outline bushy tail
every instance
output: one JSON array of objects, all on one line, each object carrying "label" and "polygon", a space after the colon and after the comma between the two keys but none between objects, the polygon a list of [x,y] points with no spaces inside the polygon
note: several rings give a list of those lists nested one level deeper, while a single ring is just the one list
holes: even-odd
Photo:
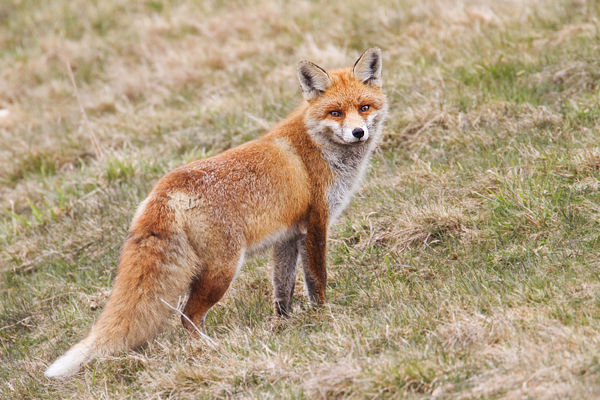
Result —
[{"label": "bushy tail", "polygon": [[133,230],[124,246],[113,290],[106,306],[86,338],[74,346],[52,364],[45,372],[46,377],[63,378],[75,374],[85,364],[95,357],[115,354],[124,350],[135,349],[156,336],[172,311],[163,301],[176,306],[180,295],[185,293],[191,282],[198,262],[194,252],[183,237],[178,238],[171,234],[167,240],[163,235],[137,233]]}]

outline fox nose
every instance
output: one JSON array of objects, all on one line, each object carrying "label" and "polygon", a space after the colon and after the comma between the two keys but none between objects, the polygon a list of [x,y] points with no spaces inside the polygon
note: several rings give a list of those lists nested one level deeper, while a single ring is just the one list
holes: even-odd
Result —
[{"label": "fox nose", "polygon": [[352,132],[353,136],[360,139],[361,138],[364,136],[364,130],[361,128],[354,128]]}]

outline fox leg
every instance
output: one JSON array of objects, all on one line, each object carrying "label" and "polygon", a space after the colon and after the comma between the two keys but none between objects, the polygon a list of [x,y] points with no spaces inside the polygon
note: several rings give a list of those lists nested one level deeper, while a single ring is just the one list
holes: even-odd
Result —
[{"label": "fox leg", "polygon": [[314,305],[320,305],[324,304],[326,300],[325,294],[327,279],[326,260],[327,227],[328,225],[327,218],[322,218],[317,214],[313,214],[309,219],[308,227],[306,237],[301,246],[301,255],[304,279],[309,301]]},{"label": "fox leg", "polygon": [[278,316],[288,316],[292,307],[292,296],[294,291],[300,244],[303,240],[303,236],[296,235],[274,246],[274,258],[275,264],[273,274],[273,282],[275,298],[275,311]]},{"label": "fox leg", "polygon": [[242,253],[239,256],[220,261],[211,265],[195,277],[190,286],[190,295],[183,311],[184,316],[180,317],[183,325],[195,338],[200,336],[196,328],[200,328],[204,333],[204,321],[208,312],[224,295],[240,268],[244,258]]}]

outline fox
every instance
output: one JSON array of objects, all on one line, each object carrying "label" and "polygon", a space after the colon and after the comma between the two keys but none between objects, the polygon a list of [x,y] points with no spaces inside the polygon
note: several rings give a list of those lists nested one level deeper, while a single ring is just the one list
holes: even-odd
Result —
[{"label": "fox", "polygon": [[320,308],[326,301],[326,257],[328,230],[346,207],[363,178],[370,158],[380,140],[388,108],[382,86],[382,55],[379,46],[365,51],[352,67],[327,71],[309,61],[299,61],[297,71],[303,99],[299,107],[262,137],[208,158],[191,162],[168,173],[157,182],[146,199],[137,208],[120,254],[116,276],[107,303],[85,338],[73,346],[44,372],[46,377],[62,379],[75,374],[86,364],[96,358],[138,348],[154,338],[161,330],[173,311],[169,304],[177,304],[180,296],[188,294],[181,318],[184,328],[197,338],[203,330],[207,313],[223,296],[240,271],[246,258],[254,253],[272,248],[274,255],[272,274],[275,314],[279,317],[290,316],[298,266],[302,267],[306,296],[310,305]]}]

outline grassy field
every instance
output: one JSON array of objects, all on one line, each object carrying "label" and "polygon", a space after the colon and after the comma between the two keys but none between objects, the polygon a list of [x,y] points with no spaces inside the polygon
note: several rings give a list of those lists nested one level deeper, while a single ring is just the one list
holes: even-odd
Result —
[{"label": "grassy field", "polygon": [[[600,6],[594,1],[428,1],[410,0],[302,1],[250,0],[185,2],[177,0],[0,0],[0,398],[208,398],[600,399],[600,87]],[[174,315],[167,330],[144,348],[92,364],[75,378],[62,382],[46,379],[42,372],[59,355],[84,336],[107,300],[119,251],[135,209],[159,177],[171,169],[258,137],[297,106],[301,98],[295,63],[306,58],[328,69],[352,64],[364,48],[380,45],[384,56],[384,83],[391,109],[383,141],[362,188],[330,233],[328,306],[313,311],[304,300],[302,285],[297,286],[293,316],[284,322],[273,319],[269,253],[250,260],[225,297],[208,315],[206,328],[215,345],[189,338]],[[69,80],[68,64],[76,85]]]}]

